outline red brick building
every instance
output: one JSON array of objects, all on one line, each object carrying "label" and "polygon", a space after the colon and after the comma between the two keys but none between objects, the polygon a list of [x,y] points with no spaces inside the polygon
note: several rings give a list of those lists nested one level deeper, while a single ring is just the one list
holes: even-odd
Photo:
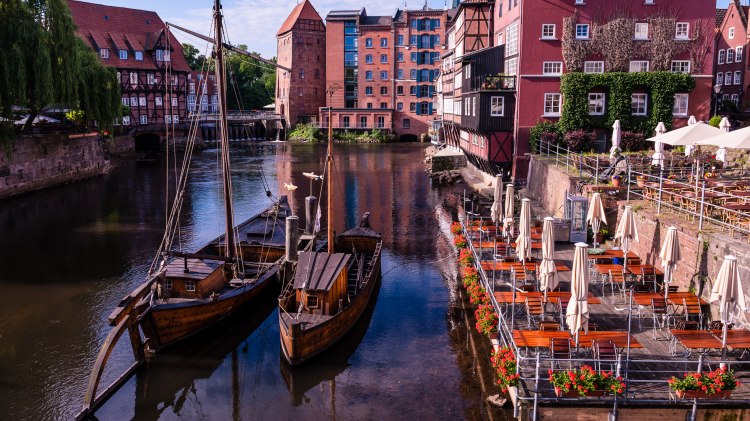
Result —
[{"label": "red brick building", "polygon": [[294,8],[277,33],[277,60],[280,65],[292,69],[291,73],[277,69],[275,110],[277,114],[284,115],[290,127],[300,123],[317,123],[319,108],[325,106],[326,30],[321,17],[309,1],[305,0]]},{"label": "red brick building", "polygon": [[[721,87],[718,97],[719,103],[719,112],[728,108],[722,103],[731,102],[738,106],[739,111],[747,110],[749,98],[745,94],[748,84],[748,70],[746,66],[745,53],[748,40],[748,6],[742,6],[739,0],[733,0],[726,9],[718,9],[716,23],[716,42],[714,64],[714,83]],[[717,105],[715,100],[712,109]]]},{"label": "red brick building", "polygon": [[393,16],[369,16],[364,9],[332,11],[326,16],[326,88],[331,94],[320,111],[321,125],[327,126],[328,106],[332,106],[332,124],[334,129],[361,130],[379,129],[412,140],[429,130],[430,123],[435,117],[434,99],[435,91],[434,83],[439,72],[440,56],[446,49],[445,28],[450,19],[448,10],[425,9],[413,10],[397,10]]},{"label": "red brick building", "polygon": [[117,69],[122,95],[122,103],[130,108],[130,115],[124,115],[120,124],[150,130],[168,123],[179,124],[186,122],[187,114],[188,95],[196,95],[189,91],[190,68],[183,54],[182,46],[166,28],[165,24],[155,12],[69,0],[68,4],[74,21],[78,28],[77,34],[96,51],[102,63]]},{"label": "red brick building", "polygon": [[[625,2],[610,2],[574,0],[497,0],[494,4],[494,40],[505,48],[504,73],[517,76],[516,92],[517,96],[515,123],[515,178],[525,178],[525,165],[518,165],[519,157],[530,151],[530,129],[540,120],[557,121],[562,111],[563,98],[560,89],[560,75],[572,71],[599,73],[614,71],[652,71],[659,70],[690,73],[697,84],[692,91],[677,94],[673,123],[674,127],[684,126],[690,114],[701,120],[708,120],[713,81],[713,38],[715,22],[715,2],[706,0],[688,2],[680,0],[636,0]],[[595,48],[599,30],[614,20],[628,29],[621,45],[631,45],[633,54],[628,62],[616,64],[606,56],[614,52]],[[632,93],[634,115],[647,115],[650,111],[649,92]],[[664,54],[664,49],[652,48],[657,26],[663,30],[657,34],[663,42],[687,47],[667,50],[672,56],[655,61],[653,54]],[[573,55],[585,55],[572,68],[565,58],[563,40],[566,36],[579,49]],[[590,109],[600,112],[608,106],[606,91],[589,97]],[[600,138],[601,146],[607,145],[608,139]],[[665,29],[664,22],[671,23],[671,28]],[[622,3],[627,3],[627,7],[619,7]]]}]

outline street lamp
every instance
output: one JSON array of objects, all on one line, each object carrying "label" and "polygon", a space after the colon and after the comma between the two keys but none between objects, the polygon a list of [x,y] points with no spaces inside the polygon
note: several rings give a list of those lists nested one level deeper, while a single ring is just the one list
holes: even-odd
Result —
[{"label": "street lamp", "polygon": [[717,83],[717,84],[713,86],[713,90],[715,95],[715,111],[714,115],[718,115],[718,105],[719,95],[721,91],[721,85]]}]

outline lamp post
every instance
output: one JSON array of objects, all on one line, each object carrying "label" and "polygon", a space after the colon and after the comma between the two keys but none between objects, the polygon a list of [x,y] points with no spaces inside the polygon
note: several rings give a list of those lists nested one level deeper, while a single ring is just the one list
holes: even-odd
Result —
[{"label": "lamp post", "polygon": [[718,115],[718,103],[719,97],[721,90],[721,85],[717,83],[717,84],[713,86],[713,90],[715,95],[715,106],[714,115]]}]

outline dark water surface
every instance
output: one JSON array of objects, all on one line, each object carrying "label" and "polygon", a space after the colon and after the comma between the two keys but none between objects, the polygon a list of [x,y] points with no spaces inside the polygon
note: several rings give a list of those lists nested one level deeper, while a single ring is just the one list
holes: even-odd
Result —
[{"label": "dark water surface", "polygon": [[[337,145],[335,231],[355,222],[363,211],[372,211],[371,223],[384,236],[383,279],[377,300],[351,335],[330,352],[304,366],[292,369],[280,357],[275,294],[269,294],[266,305],[250,308],[224,324],[159,356],[132,378],[97,414],[98,419],[291,419],[449,419],[482,418],[481,399],[467,364],[467,342],[449,316],[453,295],[453,259],[447,233],[456,200],[453,191],[432,189],[422,163],[423,148],[417,145]],[[105,320],[118,301],[144,280],[145,273],[160,240],[164,228],[166,160],[155,163],[122,162],[108,175],[0,203],[0,419],[70,419],[78,410],[97,351],[110,329]],[[321,173],[325,146],[268,144],[233,152],[236,221],[241,221],[269,205],[264,189],[285,195],[284,182],[299,185],[291,203],[301,216],[303,199],[311,184],[301,174],[304,170]],[[181,219],[183,248],[191,251],[219,234],[223,227],[221,188],[216,171],[217,151],[209,150],[196,153]],[[108,384],[133,361],[126,334],[113,354],[102,385]]]}]

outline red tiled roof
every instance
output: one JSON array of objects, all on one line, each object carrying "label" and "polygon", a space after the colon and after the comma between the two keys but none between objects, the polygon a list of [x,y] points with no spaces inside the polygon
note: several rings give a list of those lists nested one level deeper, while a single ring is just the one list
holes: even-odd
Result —
[{"label": "red tiled roof", "polygon": [[716,28],[720,28],[722,24],[725,15],[727,11],[727,9],[722,9],[718,8],[716,9],[715,20],[715,24]]},{"label": "red tiled roof", "polygon": [[294,26],[299,19],[318,20],[322,21],[322,19],[309,0],[303,0],[303,2],[296,5],[277,33],[277,36],[292,30]]},{"label": "red tiled roof", "polygon": [[[165,24],[156,12],[121,7],[109,6],[73,0],[67,0],[74,21],[78,28],[78,35],[95,49],[104,48],[112,48],[108,59],[102,59],[103,64],[117,68],[134,69],[156,69],[160,68],[151,52],[160,43],[166,47],[165,32]],[[190,71],[189,66],[183,54],[182,46],[174,36],[170,33],[169,43],[171,48],[171,65],[174,71]],[[120,60],[116,49],[129,49],[127,60]],[[144,60],[135,60],[135,51],[144,51]]]}]

